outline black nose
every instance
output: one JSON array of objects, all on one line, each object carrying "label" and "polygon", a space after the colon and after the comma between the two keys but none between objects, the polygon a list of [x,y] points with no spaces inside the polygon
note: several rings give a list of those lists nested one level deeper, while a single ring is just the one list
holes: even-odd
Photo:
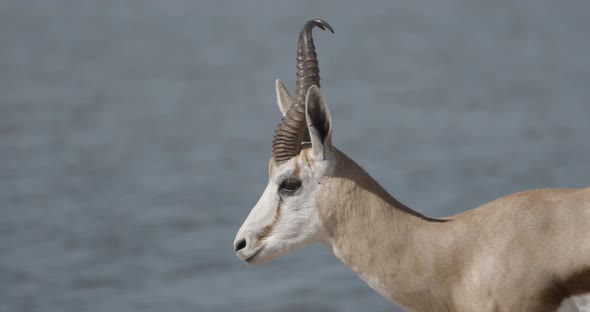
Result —
[{"label": "black nose", "polygon": [[246,247],[246,241],[245,239],[241,239],[240,242],[239,240],[235,246],[235,250],[236,252]]}]

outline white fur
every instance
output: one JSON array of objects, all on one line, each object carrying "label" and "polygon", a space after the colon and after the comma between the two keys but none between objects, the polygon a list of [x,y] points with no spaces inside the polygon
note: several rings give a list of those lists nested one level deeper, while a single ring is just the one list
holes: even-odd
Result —
[{"label": "white fur", "polygon": [[[298,159],[294,158],[274,168],[273,173],[262,196],[249,215],[236,236],[236,243],[244,237],[248,245],[237,253],[241,259],[247,259],[254,253],[259,252],[249,263],[256,264],[267,262],[273,258],[305,245],[324,240],[327,236],[319,217],[315,196],[319,188],[318,177],[312,174],[311,168],[296,163]],[[299,175],[302,185],[293,195],[279,195],[279,186],[284,179],[291,176],[297,165],[301,167]],[[276,222],[271,231],[263,240],[258,248],[256,238],[259,233],[273,222]],[[280,211],[278,220],[276,216],[280,203]]]},{"label": "white fur", "polygon": [[[265,190],[261,197],[238,232],[233,246],[237,246],[242,239],[246,239],[246,246],[238,251],[238,256],[252,264],[263,263],[297,248],[313,243],[327,240],[328,236],[319,216],[316,199],[316,195],[321,185],[321,181],[333,167],[335,161],[333,156],[331,142],[331,121],[329,112],[317,86],[312,86],[308,91],[306,98],[306,117],[312,143],[312,151],[307,155],[295,157],[281,164],[277,164],[271,161],[269,181]],[[284,117],[292,101],[291,97],[283,84],[277,79],[276,88],[278,105]],[[300,188],[292,194],[281,194],[278,187],[286,178],[299,178],[302,183]],[[316,120],[326,121],[321,125],[314,125],[311,121],[310,114],[314,114]],[[321,137],[318,127],[327,126],[325,137]],[[265,232],[268,227],[272,227],[269,233]],[[307,161],[307,157],[311,157],[311,162]]]},{"label": "white fur", "polygon": [[590,295],[585,295],[581,296],[577,296],[569,298],[564,300],[557,311],[560,312],[590,312]]}]

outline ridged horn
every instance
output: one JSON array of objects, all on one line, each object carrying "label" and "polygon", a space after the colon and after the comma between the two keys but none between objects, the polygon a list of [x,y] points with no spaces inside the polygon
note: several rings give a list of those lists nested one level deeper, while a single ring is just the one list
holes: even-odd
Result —
[{"label": "ridged horn", "polygon": [[320,87],[320,80],[318,62],[312,35],[312,30],[315,26],[323,30],[328,29],[334,34],[332,27],[326,22],[320,19],[315,19],[307,22],[304,26],[299,36],[297,51],[297,58],[296,99],[276,129],[273,138],[272,151],[273,157],[277,163],[283,162],[299,154],[301,143],[304,139],[306,133],[305,106],[305,97],[308,89],[313,85]]}]

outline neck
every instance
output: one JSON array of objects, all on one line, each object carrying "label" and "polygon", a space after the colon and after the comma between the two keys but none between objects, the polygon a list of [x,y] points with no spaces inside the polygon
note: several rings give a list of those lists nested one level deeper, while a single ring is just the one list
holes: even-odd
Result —
[{"label": "neck", "polygon": [[397,201],[389,194],[359,166],[342,153],[337,151],[337,166],[334,176],[328,178],[324,186],[330,196],[320,199],[319,203],[321,214],[329,236],[326,245],[336,256],[375,290],[387,299],[412,310],[430,310],[440,308],[446,294],[433,292],[447,289],[439,275],[448,271],[442,252],[444,236],[437,232],[437,227],[442,227],[443,221],[423,216]]}]

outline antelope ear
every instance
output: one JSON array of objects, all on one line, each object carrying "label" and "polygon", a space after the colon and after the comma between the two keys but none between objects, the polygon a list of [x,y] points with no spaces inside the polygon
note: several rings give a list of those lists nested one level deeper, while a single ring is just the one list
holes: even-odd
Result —
[{"label": "antelope ear", "polygon": [[316,85],[312,85],[307,92],[305,106],[307,127],[309,132],[312,145],[313,158],[316,160],[324,160],[330,157],[333,152],[331,137],[332,132],[331,121],[331,117],[327,106],[320,92],[320,90]]},{"label": "antelope ear", "polygon": [[289,109],[293,101],[287,89],[283,83],[278,79],[276,81],[276,89],[277,103],[281,112],[283,117],[284,117],[286,113]]}]

